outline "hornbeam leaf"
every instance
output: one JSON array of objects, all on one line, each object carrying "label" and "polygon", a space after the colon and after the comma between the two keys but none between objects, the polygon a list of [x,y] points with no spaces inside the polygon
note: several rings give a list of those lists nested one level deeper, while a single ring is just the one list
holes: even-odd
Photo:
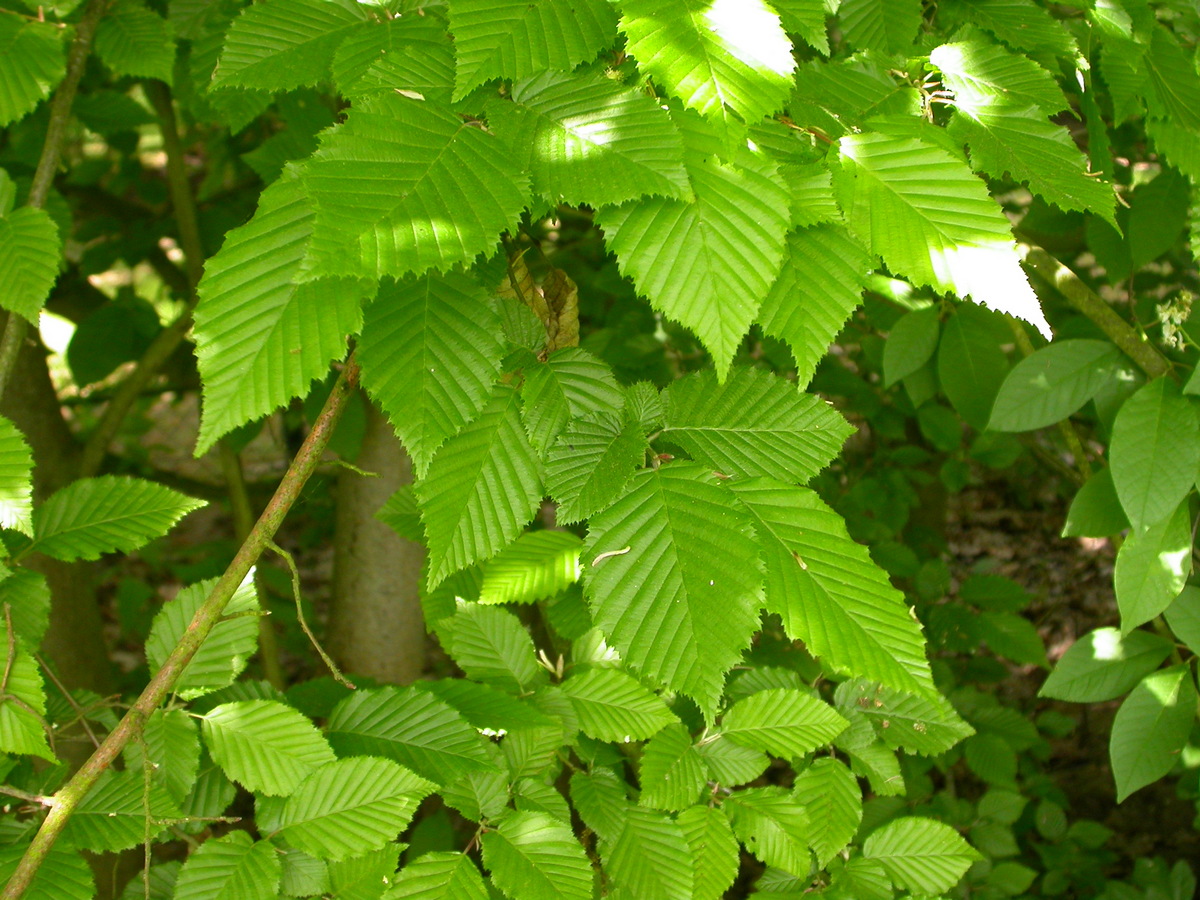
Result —
[{"label": "hornbeam leaf", "polygon": [[153,778],[162,784],[175,803],[184,803],[191,793],[199,772],[201,749],[198,723],[183,709],[164,710],[160,708],[152,714],[143,731],[143,741],[127,745],[125,752],[129,768],[141,773],[143,762],[143,745],[153,769]]},{"label": "hornbeam leaf", "polygon": [[930,756],[940,755],[974,733],[974,729],[958,715],[953,706],[942,696],[932,694],[921,696],[892,689],[857,678],[841,683],[835,695],[838,707],[848,719],[864,718],[872,723],[883,742],[889,748]]},{"label": "hornbeam leaf", "polygon": [[301,283],[301,271],[316,219],[295,171],[289,169],[261,196],[258,210],[249,223],[230,232],[221,250],[208,263],[198,288],[195,331],[198,362],[204,388],[203,418],[196,453],[203,453],[223,434],[274,409],[307,392],[310,382],[325,374],[331,361],[344,354],[347,335],[358,331],[362,320],[361,303],[375,288],[367,282],[337,277]]},{"label": "hornbeam leaf", "polygon": [[579,522],[613,502],[619,495],[644,457],[648,445],[640,423],[629,411],[622,415],[599,411],[569,423],[547,453],[546,484],[550,496],[559,503],[556,520],[564,525]]},{"label": "hornbeam leaf", "polygon": [[664,438],[684,448],[690,455],[729,475],[769,476],[788,482],[805,483],[822,470],[836,455],[853,429],[827,402],[814,395],[798,393],[792,383],[761,370],[739,367],[732,369],[724,385],[718,385],[715,373],[708,370],[674,381],[666,390],[666,424]]},{"label": "hornbeam leaf", "polygon": [[454,34],[457,65],[455,100],[465,97],[471,89],[495,78],[520,80],[547,70],[569,71],[582,62],[592,59],[616,40],[616,18],[612,7],[603,0],[543,0],[534,4],[523,0],[456,0],[450,6],[450,31]]},{"label": "hornbeam leaf", "polygon": [[386,900],[431,900],[438,897],[447,900],[488,900],[489,895],[475,863],[463,853],[435,852],[427,853],[407,863],[399,872],[384,880],[391,882],[385,893]]},{"label": "hornbeam leaf", "polygon": [[[45,210],[22,206],[6,216],[0,215],[0,284],[4,284],[4,290],[0,292],[0,306],[35,323],[57,277],[61,253],[61,242],[57,226]],[[0,62],[0,80],[4,77]]]},{"label": "hornbeam leaf", "polygon": [[[96,852],[125,850],[141,844],[145,837],[147,807],[152,819],[178,819],[183,815],[162,785],[152,781],[148,793],[141,770],[128,769],[118,772],[107,772],[74,810],[65,834],[76,847]],[[161,830],[161,826],[150,825],[151,835]]]},{"label": "hornbeam leaf", "polygon": [[462,604],[449,623],[448,653],[471,679],[499,686],[514,692],[526,693],[546,680],[546,671],[538,664],[532,640],[519,619],[507,610],[475,603]]},{"label": "hornbeam leaf", "polygon": [[912,617],[902,595],[892,587],[886,574],[871,560],[867,550],[850,539],[843,521],[811,491],[766,479],[755,479],[730,485],[751,515],[767,567],[766,607],[781,616],[789,637],[804,641],[810,650],[837,672],[867,676],[899,689],[928,694],[934,691],[920,626]]},{"label": "hornbeam leaf", "polygon": [[584,824],[605,841],[614,841],[620,833],[629,805],[626,782],[610,769],[595,767],[590,772],[578,771],[570,778],[570,795],[572,803]]},{"label": "hornbeam leaf", "polygon": [[1113,724],[1110,742],[1110,753],[1118,804],[1135,791],[1165,776],[1176,764],[1187,742],[1195,717],[1197,694],[1191,668],[1184,664],[1148,674],[1133,690],[1118,711]]},{"label": "hornbeam leaf", "polygon": [[[96,893],[92,871],[84,856],[64,841],[53,846],[40,864],[24,896],[28,900],[94,900]],[[7,884],[14,873],[29,844],[18,841],[0,848],[0,881]]]},{"label": "hornbeam leaf", "polygon": [[[33,464],[31,452],[20,430],[8,418],[0,417],[0,528],[16,530],[28,536],[33,537],[32,510],[32,472]],[[4,283],[0,276],[0,283]]]},{"label": "hornbeam leaf", "polygon": [[576,205],[618,204],[648,194],[688,198],[691,190],[684,167],[682,140],[668,113],[644,93],[624,89],[608,78],[547,72],[512,86],[512,102],[496,102],[489,106],[489,120],[495,132],[512,145],[515,155],[531,173],[533,190],[546,197]]},{"label": "hornbeam leaf", "polygon": [[487,293],[473,280],[456,272],[383,283],[375,300],[367,307],[358,349],[363,385],[380,404],[413,459],[418,478],[424,476],[435,451],[483,410],[499,371],[504,349],[500,337],[500,320],[489,304]]},{"label": "hornbeam leaf", "polygon": [[683,811],[676,820],[683,831],[688,844],[693,865],[694,889],[694,900],[719,900],[735,880],[739,865],[739,848],[726,816],[718,809],[704,805],[691,807]]},{"label": "hornbeam leaf", "polygon": [[443,445],[433,459],[427,477],[415,487],[430,548],[427,587],[433,589],[449,575],[472,564],[490,558],[515,538],[532,516],[542,495],[540,463],[526,436],[517,409],[517,393],[510,387],[498,385],[483,412],[469,425]]},{"label": "hornbeam leaf", "polygon": [[[193,699],[233,683],[257,648],[258,620],[254,614],[259,608],[254,579],[248,576],[241,584],[224,608],[225,618],[217,622],[183,671],[175,685],[175,690],[183,699]],[[145,646],[147,660],[152,675],[158,671],[187,630],[195,614],[216,584],[216,579],[210,579],[184,588],[156,613]]]},{"label": "hornbeam leaf", "polygon": [[430,101],[449,104],[454,84],[454,46],[444,24],[432,16],[417,15],[394,18],[351,31],[338,46],[332,61],[333,79],[343,97],[356,98],[402,90],[418,93]]},{"label": "hornbeam leaf", "polygon": [[984,858],[950,826],[930,819],[915,817],[903,817],[895,820],[872,832],[863,845],[863,856],[882,865],[896,887],[929,894],[949,892],[973,863]]},{"label": "hornbeam leaf", "polygon": [[238,87],[269,91],[288,90],[325,81],[337,45],[367,18],[359,5],[349,0],[265,0],[244,9],[229,29],[212,83],[213,87]]},{"label": "hornbeam leaf", "polygon": [[661,729],[644,747],[640,762],[639,777],[641,792],[638,802],[639,806],[670,810],[684,809],[696,803],[707,781],[703,759],[694,745],[690,734],[682,724],[675,722]]},{"label": "hornbeam leaf", "polygon": [[7,622],[0,618],[0,661],[8,675],[5,687],[5,696],[0,701],[0,752],[38,756],[53,763],[58,762],[48,743],[43,717],[46,711],[46,699],[40,669],[30,651],[22,641],[10,638]]},{"label": "hornbeam leaf", "polygon": [[749,520],[711,473],[696,465],[676,464],[637,474],[628,492],[608,509],[593,517],[583,555],[588,599],[596,622],[628,664],[653,680],[692,696],[711,721],[718,705],[726,672],[736,663],[757,626],[762,589],[757,547]]},{"label": "hornbeam leaf", "polygon": [[656,308],[695,331],[712,355],[722,379],[761,303],[780,271],[790,219],[789,196],[773,164],[746,154],[741,157],[744,167],[716,162],[697,125],[685,113],[675,118],[685,134],[685,164],[695,199],[687,200],[653,197],[599,210],[596,217],[621,269]]},{"label": "hornbeam leaf", "polygon": [[1008,220],[983,183],[959,160],[946,151],[913,138],[866,132],[841,138],[842,164],[835,174],[835,187],[851,230],[884,259],[891,269],[915,282],[970,297],[977,302],[1029,321],[1049,338],[1049,327],[1020,264]]},{"label": "hornbeam leaf", "polygon": [[956,108],[972,111],[992,106],[1000,107],[1009,106],[1022,109],[1033,105],[1048,117],[1068,109],[1069,104],[1053,75],[1028,56],[1015,54],[989,41],[976,39],[940,45],[930,55],[930,62],[940,70],[946,86],[955,93]]},{"label": "hornbeam leaf", "polygon": [[230,777],[251,791],[274,796],[290,795],[304,779],[323,765],[334,762],[334,754],[328,743],[308,718],[295,709],[280,702],[265,700],[252,700],[221,704],[202,719],[202,729],[206,745],[212,757]]},{"label": "hornbeam leaf", "polygon": [[578,716],[581,730],[590,737],[603,741],[624,742],[646,740],[670,723],[678,720],[661,699],[623,671],[613,668],[595,668],[585,673],[568,678],[562,685]]},{"label": "hornbeam leaf", "polygon": [[811,865],[808,839],[810,820],[803,807],[795,798],[779,787],[764,787],[735,791],[726,799],[724,808],[729,817],[735,833],[749,851],[765,864],[779,868],[799,877],[807,876]]},{"label": "hornbeam leaf", "polygon": [[746,126],[781,108],[788,94],[795,65],[791,45],[776,13],[761,0],[624,0],[620,28],[628,40],[627,51],[638,60],[639,69],[719,127],[731,148]]},{"label": "hornbeam leaf", "polygon": [[437,784],[446,784],[467,773],[495,769],[480,736],[456,710],[433,695],[414,687],[398,688],[389,686],[370,691],[357,690],[336,706],[329,718],[327,736],[334,749],[344,756],[378,756],[395,760]]},{"label": "hornbeam leaf", "polygon": [[375,851],[343,861],[327,861],[326,866],[332,895],[340,900],[380,900],[381,893],[398,878],[397,859],[404,844],[391,843]]},{"label": "hornbeam leaf", "polygon": [[303,179],[317,210],[309,276],[359,274],[373,278],[448,269],[492,248],[500,232],[514,225],[527,200],[527,180],[500,139],[464,121],[449,111],[395,93],[362,99],[349,113],[345,122],[324,134],[321,146],[305,166]]},{"label": "hornbeam leaf", "polygon": [[1078,46],[1064,25],[1031,0],[970,0],[962,6],[972,21],[1018,51],[1050,53],[1074,59],[1079,52]]},{"label": "hornbeam leaf", "polygon": [[1183,50],[1174,34],[1165,25],[1159,24],[1152,28],[1149,51],[1144,54],[1149,90],[1144,92],[1147,106],[1156,117],[1173,121],[1193,131],[1200,129],[1200,77],[1189,54]]},{"label": "hornbeam leaf", "polygon": [[821,700],[795,689],[771,689],[757,692],[734,704],[723,716],[720,732],[734,742],[753,749],[762,750],[785,759],[802,756],[831,741],[849,726],[849,722]]},{"label": "hornbeam leaf", "polygon": [[490,870],[493,882],[512,900],[592,900],[592,869],[583,850],[568,826],[545,812],[525,811],[506,816],[496,829],[484,833],[481,840],[484,864]]},{"label": "hornbeam leaf", "polygon": [[113,10],[101,19],[95,32],[95,50],[100,59],[117,75],[159,79],[171,85],[173,78],[176,45],[170,24],[138,0],[120,0]]},{"label": "hornbeam leaf", "polygon": [[43,99],[47,98],[65,73],[65,56],[62,33],[59,27],[49,22],[36,21],[13,11],[0,9],[0,82],[5,88],[0,94],[0,127],[5,127],[31,112]]},{"label": "hornbeam leaf", "polygon": [[246,831],[235,830],[219,838],[209,838],[194,852],[189,855],[178,875],[173,896],[177,900],[218,900],[233,896],[247,900],[272,900],[277,897],[282,873],[280,858],[273,844],[265,840],[255,842]]},{"label": "hornbeam leaf", "polygon": [[625,812],[625,822],[620,834],[605,858],[605,871],[610,874],[615,885],[633,898],[654,898],[658,900],[693,900],[693,864],[690,858],[690,849],[681,827],[666,814],[638,808],[631,808]]},{"label": "hornbeam leaf", "polygon": [[98,559],[104,553],[133,551],[165,533],[187,513],[205,506],[207,502],[192,498],[156,483],[125,476],[101,476],[78,480],[57,492],[33,512],[35,539],[26,552],[36,551],[66,561]]},{"label": "hornbeam leaf", "polygon": [[326,764],[312,773],[285,802],[279,821],[280,834],[292,845],[318,858],[344,860],[382,848],[406,828],[422,799],[432,791],[433,785],[391,760],[369,757],[351,757]]},{"label": "hornbeam leaf", "polygon": [[825,21],[829,8],[823,0],[772,0],[771,5],[779,13],[784,27],[787,31],[800,35],[806,42],[826,56],[830,53]]},{"label": "hornbeam leaf", "polygon": [[849,42],[859,49],[879,51],[883,53],[902,54],[912,46],[922,21],[922,12],[920,0],[843,0],[838,9],[838,18]]},{"label": "hornbeam leaf", "polygon": [[625,398],[609,366],[588,352],[579,348],[565,348],[552,352],[546,361],[524,367],[525,384],[522,388],[522,418],[533,445],[544,450],[549,448],[570,420],[593,413],[619,413],[624,406]]},{"label": "hornbeam leaf", "polygon": [[512,544],[485,565],[479,602],[487,604],[510,603],[528,603],[551,598],[579,580],[580,575],[579,554],[582,540],[570,532],[548,530],[523,534]]},{"label": "hornbeam leaf", "polygon": [[777,279],[764,299],[757,320],[766,332],[790,344],[797,365],[797,385],[802,388],[810,382],[817,366],[849,317],[860,303],[867,276],[874,267],[872,258],[841,226],[819,223],[813,227],[792,230],[788,235],[783,266]]},{"label": "hornbeam leaf", "polygon": [[824,867],[855,837],[863,816],[862,796],[857,780],[845,764],[836,759],[826,757],[815,761],[796,778],[792,793],[804,807],[811,820],[821,826],[812,830],[809,841],[817,855],[819,866]]},{"label": "hornbeam leaf", "polygon": [[49,625],[51,598],[49,586],[44,576],[40,573],[24,567],[5,575],[0,571],[0,608],[7,604],[10,609],[13,629],[18,638],[27,648],[35,650],[40,647]]}]

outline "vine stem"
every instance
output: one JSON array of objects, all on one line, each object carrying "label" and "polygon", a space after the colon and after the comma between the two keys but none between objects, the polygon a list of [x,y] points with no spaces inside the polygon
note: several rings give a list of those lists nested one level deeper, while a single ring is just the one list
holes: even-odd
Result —
[{"label": "vine stem", "polygon": [[232,561],[196,613],[177,644],[153,678],[112,732],[62,789],[54,796],[47,816],[0,895],[0,900],[15,900],[22,897],[76,808],[129,742],[140,735],[148,718],[166,699],[196,652],[220,619],[226,605],[266,549],[319,462],[347,402],[357,386],[359,369],[352,356],[346,363],[331,394],[268,505]]},{"label": "vine stem", "polygon": [[[65,75],[56,92],[50,107],[50,116],[42,152],[32,182],[26,205],[33,208],[44,208],[60,161],[74,98],[84,70],[98,22],[108,7],[110,0],[91,0],[76,28],[76,34],[69,53]],[[0,401],[7,390],[29,323],[17,313],[10,313],[0,340]]]}]

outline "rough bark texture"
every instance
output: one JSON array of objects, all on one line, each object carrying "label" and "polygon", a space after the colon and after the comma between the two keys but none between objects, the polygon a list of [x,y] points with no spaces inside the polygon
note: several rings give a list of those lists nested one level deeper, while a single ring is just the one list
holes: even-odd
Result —
[{"label": "rough bark texture", "polygon": [[[37,555],[27,563],[46,577],[52,596],[50,623],[42,648],[67,687],[86,688],[105,695],[111,692],[115,684],[102,631],[102,620],[95,596],[91,563],[68,564]],[[35,462],[33,481],[35,501],[40,502],[73,479],[80,450],[59,410],[59,404],[46,365],[45,352],[35,332],[28,333],[13,372],[12,382],[0,409],[22,431],[31,448]]]},{"label": "rough bark texture", "polygon": [[424,548],[402,538],[373,516],[396,490],[412,480],[410,460],[386,419],[374,406],[368,403],[367,422],[362,447],[356,465],[378,477],[365,477],[347,469],[339,476],[334,561],[334,594],[329,627],[329,650],[345,671],[392,683],[409,683],[421,676],[425,661],[426,633],[419,600],[419,583]]}]

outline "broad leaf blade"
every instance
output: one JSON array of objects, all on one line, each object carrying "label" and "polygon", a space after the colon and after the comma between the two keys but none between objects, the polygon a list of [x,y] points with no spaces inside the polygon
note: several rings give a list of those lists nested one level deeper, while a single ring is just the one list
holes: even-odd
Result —
[{"label": "broad leaf blade", "polygon": [[65,55],[62,36],[58,27],[52,23],[35,21],[9,10],[0,11],[0,83],[5,84],[5,91],[0,94],[0,127],[6,127],[32,111],[43,99],[47,98],[65,73]]},{"label": "broad leaf blade", "polygon": [[490,870],[493,882],[512,900],[592,900],[592,871],[582,848],[576,840],[569,827],[548,814],[540,812],[517,812],[504,819],[496,829],[485,833],[481,840],[485,865]]},{"label": "broad leaf blade", "polygon": [[[5,216],[0,215],[0,282],[6,287],[0,294],[0,307],[21,316],[31,322],[36,322],[40,312],[58,275],[61,253],[61,241],[57,226],[45,210],[28,207],[22,207]],[[3,78],[2,68],[4,64],[0,62],[0,79]],[[0,32],[0,44],[4,38]]]},{"label": "broad leaf blade", "polygon": [[948,891],[956,884],[972,863],[983,858],[963,838],[948,825],[926,818],[907,817],[897,819],[871,833],[863,845],[863,856],[881,864],[897,887],[934,894]]},{"label": "broad leaf blade", "polygon": [[820,866],[825,867],[855,836],[863,817],[863,800],[857,780],[844,763],[832,758],[823,758],[815,761],[796,778],[792,793],[802,805],[813,822],[820,823],[820,827],[813,829],[810,840]]},{"label": "broad leaf blade", "polygon": [[626,811],[624,827],[605,859],[605,868],[617,886],[634,898],[653,897],[657,900],[693,900],[693,865],[690,859],[690,848],[679,825],[666,814],[636,808]]},{"label": "broad leaf blade", "polygon": [[1126,635],[1139,625],[1149,621],[1166,609],[1183,588],[1192,570],[1192,533],[1188,504],[1185,500],[1169,517],[1126,539],[1119,550],[1114,570],[1114,588],[1121,615],[1121,630]]},{"label": "broad leaf blade", "polygon": [[829,706],[818,699],[799,690],[772,689],[757,692],[733,705],[722,719],[721,732],[736,743],[786,759],[802,756],[829,742],[848,727],[849,723]]},{"label": "broad leaf blade", "polygon": [[1027,431],[1050,426],[1077,412],[1111,377],[1123,358],[1119,350],[1107,341],[1077,339],[1056,342],[1041,349],[1017,363],[1006,377],[996,398],[988,428],[993,430],[1011,432]]},{"label": "broad leaf blade", "polygon": [[274,846],[268,841],[254,841],[245,831],[235,830],[220,838],[210,838],[188,857],[176,881],[174,897],[178,900],[218,900],[235,895],[246,900],[273,900],[277,895],[282,872],[279,857]]},{"label": "broad leaf blade", "polygon": [[488,900],[489,895],[482,878],[474,862],[463,853],[435,852],[425,854],[413,861],[408,862],[399,872],[387,879],[392,883],[383,896],[383,900],[430,900],[435,897],[447,900]]},{"label": "broad leaf blade", "polygon": [[1122,696],[1161,664],[1171,653],[1172,645],[1164,638],[1143,630],[1135,630],[1123,636],[1116,628],[1100,628],[1090,632],[1075,642],[1059,660],[1039,691],[1040,696],[1082,703],[1104,702]]},{"label": "broad leaf blade", "polygon": [[666,725],[678,720],[663,701],[632,677],[616,668],[596,668],[580,675],[575,675],[563,682],[563,690],[571,699],[584,733],[598,740],[624,742],[644,740],[652,736]]},{"label": "broad leaf blade", "polygon": [[718,809],[707,806],[694,806],[683,811],[676,819],[688,844],[693,866],[694,900],[718,900],[733,883],[737,874],[739,863],[739,848],[726,816]]},{"label": "broad leaf blade", "polygon": [[570,422],[547,452],[546,485],[548,493],[559,503],[557,522],[571,524],[587,518],[615,501],[644,457],[648,446],[641,425],[630,415],[598,412]]},{"label": "broad leaf blade", "polygon": [[201,722],[206,745],[212,757],[230,777],[251,791],[274,796],[288,796],[312,773],[320,767],[333,762],[334,754],[328,743],[308,718],[290,706],[275,701],[253,700],[222,704],[207,714]]},{"label": "broad leaf blade", "polygon": [[1118,711],[1112,727],[1110,750],[1118,804],[1135,791],[1165,776],[1175,765],[1186,743],[1195,718],[1197,695],[1193,673],[1188,665],[1179,665],[1147,675],[1134,689]]},{"label": "broad leaf blade", "polygon": [[686,728],[681,723],[670,723],[655,734],[643,749],[639,771],[639,782],[642,789],[638,802],[640,806],[674,811],[689,807],[696,803],[707,781],[704,763]]},{"label": "broad leaf blade", "polygon": [[808,835],[812,824],[804,809],[796,799],[779,787],[766,787],[740,790],[731,794],[726,801],[725,810],[731,821],[735,833],[749,851],[765,864],[779,868],[799,877],[806,875],[811,865],[808,844]]},{"label": "broad leaf blade", "polygon": [[33,537],[32,508],[32,476],[33,462],[30,450],[20,430],[8,418],[0,417],[0,528],[16,530],[28,536]]},{"label": "broad leaf blade", "polygon": [[563,531],[538,531],[524,534],[483,567],[483,581],[478,602],[487,604],[514,603],[529,603],[553,597],[580,579],[579,555],[582,542],[576,535]]}]

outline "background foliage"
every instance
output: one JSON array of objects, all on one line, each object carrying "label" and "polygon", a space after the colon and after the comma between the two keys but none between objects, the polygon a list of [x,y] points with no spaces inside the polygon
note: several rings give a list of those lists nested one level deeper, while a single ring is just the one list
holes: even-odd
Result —
[{"label": "background foliage", "polygon": [[[1200,591],[1191,583],[1200,443],[1192,320],[1200,169],[1200,14],[1184,0],[714,0],[377,0],[124,0],[36,5],[0,0],[0,401],[0,603],[3,896],[207,898],[709,898],[1076,897],[1185,899],[1194,895],[1194,833],[1138,851],[1123,842],[1151,822],[1074,811],[1061,756],[1105,734],[1111,777],[1088,788],[1118,804],[1144,790],[1176,810],[1200,799],[1195,656],[1200,653]],[[377,660],[352,643],[329,656],[318,641],[323,613],[348,603],[313,566],[360,480],[410,466],[414,480],[368,510],[426,556],[411,585],[436,648],[397,646],[425,677],[403,686],[367,675]],[[1065,598],[1033,595],[986,559],[967,569],[949,540],[962,495],[1028,508],[1064,501],[1063,536],[1115,552],[1110,601],[1090,609],[1068,648],[1047,622]],[[296,456],[285,475],[241,476],[272,437]],[[368,472],[374,422],[408,454],[388,471]],[[214,462],[207,471],[163,462],[156,441]],[[70,339],[48,357],[41,343],[66,321]],[[382,565],[363,539],[356,566]],[[185,424],[202,398],[194,448]],[[1019,687],[1046,670],[1039,698]],[[316,469],[279,542],[274,535]],[[268,548],[284,563],[250,568]]]}]

